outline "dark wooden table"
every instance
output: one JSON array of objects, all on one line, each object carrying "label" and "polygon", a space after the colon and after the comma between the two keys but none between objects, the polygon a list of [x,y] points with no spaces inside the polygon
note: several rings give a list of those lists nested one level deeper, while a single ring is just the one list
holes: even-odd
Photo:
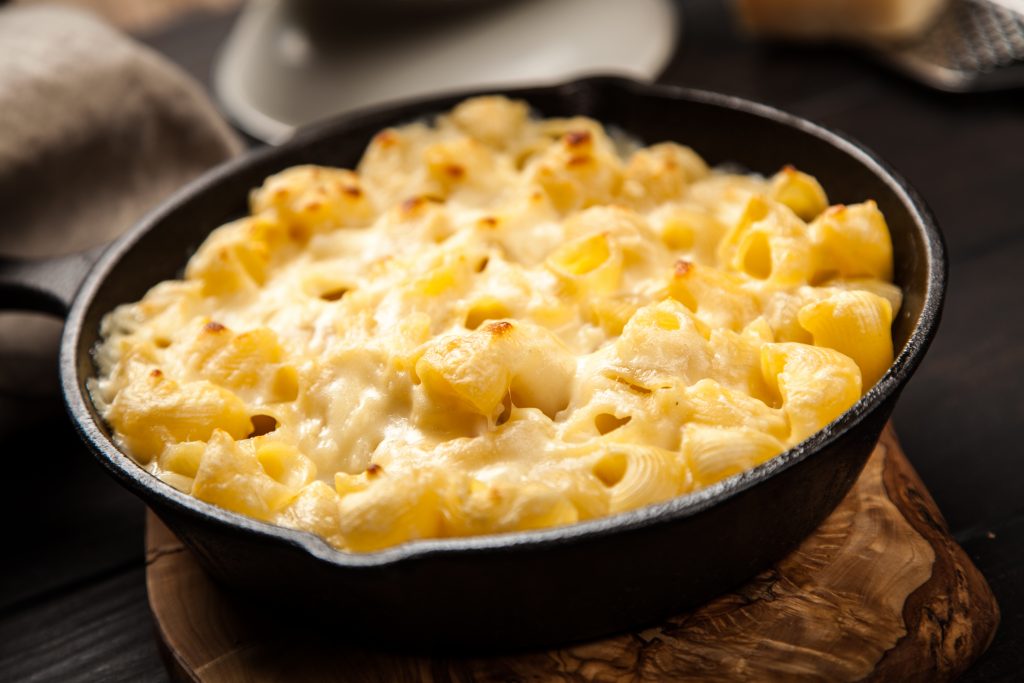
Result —
[{"label": "dark wooden table", "polygon": [[[951,286],[941,333],[896,410],[895,423],[906,450],[961,542],[988,579],[1002,607],[1003,623],[991,649],[965,677],[971,681],[1018,681],[1024,673],[1024,397],[1024,159],[1024,93],[954,96],[933,92],[895,76],[853,49],[772,47],[754,44],[736,33],[724,5],[716,0],[685,0],[684,42],[661,79],[666,82],[717,90],[761,100],[847,132],[878,152],[914,184],[933,208],[946,235],[951,257]],[[80,681],[166,680],[157,649],[145,595],[142,504],[114,484],[84,452],[54,397],[40,396],[31,411],[44,417],[31,424],[6,415],[2,437],[5,474],[0,489],[6,559],[0,565],[0,680]],[[193,15],[144,39],[206,83],[216,47],[232,25],[230,15]]]}]

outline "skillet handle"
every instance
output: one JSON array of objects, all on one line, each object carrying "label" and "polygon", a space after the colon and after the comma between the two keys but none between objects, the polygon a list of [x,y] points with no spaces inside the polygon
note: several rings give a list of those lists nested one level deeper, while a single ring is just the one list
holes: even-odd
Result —
[{"label": "skillet handle", "polygon": [[88,250],[50,259],[28,260],[0,256],[0,310],[17,310],[47,313],[62,318],[67,316],[74,298],[86,276],[109,245],[103,244]]}]

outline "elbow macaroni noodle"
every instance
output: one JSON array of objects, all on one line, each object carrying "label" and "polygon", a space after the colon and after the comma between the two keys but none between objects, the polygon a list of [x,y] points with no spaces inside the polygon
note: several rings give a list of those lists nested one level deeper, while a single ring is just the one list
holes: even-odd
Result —
[{"label": "elbow macaroni noodle", "polygon": [[157,284],[141,301],[119,307],[104,319],[93,394],[119,445],[152,474],[200,499],[273,523],[314,532],[342,550],[369,551],[419,538],[460,536],[549,527],[623,511],[685,494],[762,463],[822,428],[854,403],[892,364],[891,324],[901,293],[892,283],[892,249],[886,223],[874,202],[831,207],[817,180],[790,167],[767,179],[710,169],[692,149],[671,142],[631,148],[589,118],[534,120],[525,104],[496,96],[467,100],[429,125],[416,123],[378,133],[355,171],[313,166],[293,167],[267,179],[251,196],[251,215],[215,230],[189,262],[183,279]]}]

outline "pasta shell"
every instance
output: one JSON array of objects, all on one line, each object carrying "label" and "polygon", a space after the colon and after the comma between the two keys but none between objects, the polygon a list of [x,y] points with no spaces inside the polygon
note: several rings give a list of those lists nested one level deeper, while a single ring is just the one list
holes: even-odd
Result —
[{"label": "pasta shell", "polygon": [[790,419],[790,443],[801,441],[834,420],[857,401],[861,394],[861,373],[855,362],[847,356],[831,349],[796,343],[764,344],[761,353],[761,365],[767,387],[778,395],[781,407]]},{"label": "pasta shell", "polygon": [[706,425],[688,424],[683,429],[682,451],[692,469],[695,485],[707,486],[730,476],[750,469],[782,452],[785,447],[781,441],[765,433],[745,427],[724,428]]},{"label": "pasta shell", "polygon": [[593,466],[594,475],[608,487],[610,492],[609,512],[614,513],[669,499],[690,488],[690,473],[679,454],[656,448],[616,444],[597,459]]},{"label": "pasta shell", "polygon": [[852,358],[861,369],[864,387],[870,387],[883,375],[893,361],[893,349],[891,333],[892,308],[888,300],[866,291],[840,291],[820,301],[809,304],[800,309],[798,317],[800,324],[813,335],[814,345],[832,348]]}]

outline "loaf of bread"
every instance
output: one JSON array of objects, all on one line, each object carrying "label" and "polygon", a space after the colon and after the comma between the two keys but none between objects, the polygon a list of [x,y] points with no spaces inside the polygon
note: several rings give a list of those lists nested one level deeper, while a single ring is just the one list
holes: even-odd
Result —
[{"label": "loaf of bread", "polygon": [[806,40],[822,40],[839,39],[866,42],[911,40],[925,31],[946,6],[948,0],[735,0],[741,20],[746,27],[756,34]]}]

